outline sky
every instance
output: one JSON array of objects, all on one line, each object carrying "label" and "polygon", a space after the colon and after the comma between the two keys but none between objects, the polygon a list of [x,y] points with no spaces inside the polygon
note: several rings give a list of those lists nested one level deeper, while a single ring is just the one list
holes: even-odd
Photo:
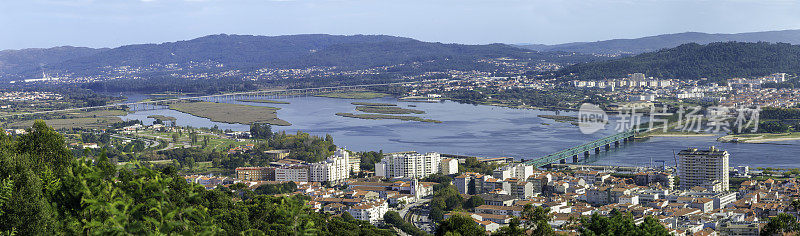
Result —
[{"label": "sky", "polygon": [[409,37],[425,41],[472,44],[505,43],[532,43],[547,44],[641,37],[661,34],[686,32],[731,33],[794,29],[800,29],[800,1],[788,0],[81,0],[80,0],[0,0],[0,49],[42,48],[58,46],[113,47],[130,44],[153,43],[186,40],[212,34],[280,35],[318,33],[345,35],[362,34],[381,34]]}]

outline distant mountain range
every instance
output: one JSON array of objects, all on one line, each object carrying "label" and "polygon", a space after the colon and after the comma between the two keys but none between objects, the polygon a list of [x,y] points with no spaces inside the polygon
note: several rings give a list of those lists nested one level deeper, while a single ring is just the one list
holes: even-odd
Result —
[{"label": "distant mountain range", "polygon": [[[558,72],[580,72],[579,76],[585,78],[601,78],[618,76],[634,72],[645,72],[662,77],[687,78],[758,74],[770,72],[795,72],[795,48],[790,45],[717,43],[732,41],[753,42],[758,41],[800,44],[800,30],[789,30],[734,34],[681,33],[633,39],[619,39],[587,43],[574,43],[555,45],[535,45],[515,46],[503,44],[472,45],[425,42],[409,38],[381,35],[355,35],[351,36],[316,34],[279,36],[211,35],[189,40],[156,44],[142,44],[100,49],[67,46],[44,49],[0,50],[0,81],[40,78],[44,72],[50,75],[93,76],[92,82],[109,78],[144,78],[159,81],[174,78],[206,78],[219,78],[231,71],[246,73],[265,69],[302,69],[312,67],[323,67],[327,70],[344,71],[345,77],[374,78],[376,74],[369,72],[352,72],[356,70],[382,68],[381,77],[386,80],[412,75],[455,70],[497,73],[524,73],[544,62],[566,65],[576,64]],[[648,52],[631,58],[603,56],[598,54],[637,53]],[[333,76],[329,80],[346,80]]]},{"label": "distant mountain range", "polygon": [[690,43],[706,44],[714,42],[727,42],[731,41],[742,42],[780,42],[794,44],[800,44],[800,30],[784,30],[782,31],[771,31],[729,34],[712,34],[695,32],[691,32],[659,35],[633,39],[616,39],[593,42],[579,42],[551,45],[534,44],[524,45],[515,45],[519,47],[539,51],[556,51],[571,52],[591,54],[637,54],[655,51],[662,49],[676,47],[683,44]]},{"label": "distant mountain range", "polygon": [[11,50],[6,50],[0,51],[0,74],[13,74],[22,73],[49,65],[60,63],[68,60],[95,55],[109,49],[106,48],[98,49],[82,47],[61,46],[63,47],[57,47],[45,49],[33,49]]},{"label": "distant mountain range", "polygon": [[[595,56],[555,52],[538,52],[502,44],[476,45],[449,44],[426,42],[408,38],[380,35],[361,35],[347,36],[316,34],[302,35],[270,36],[229,35],[221,34],[202,37],[190,40],[157,44],[144,44],[123,46],[111,49],[97,49],[73,47],[62,47],[47,49],[33,49],[0,51],[0,78],[9,79],[27,78],[41,76],[41,71],[67,72],[71,74],[88,75],[100,73],[118,67],[145,67],[155,65],[175,65],[169,69],[185,71],[197,71],[254,70],[260,68],[304,68],[315,66],[336,67],[340,69],[359,69],[426,62],[423,69],[432,70],[465,69],[493,71],[494,66],[478,61],[482,59],[503,58],[521,59],[530,62],[544,62],[575,63],[603,59]],[[199,63],[208,63],[214,66],[195,66]],[[154,73],[152,68],[146,68],[147,73]]]},{"label": "distant mountain range", "polygon": [[737,77],[761,76],[779,72],[790,73],[800,73],[800,45],[793,45],[785,43],[765,43],[720,42],[704,45],[689,43],[673,48],[640,54],[635,56],[599,62],[580,63],[566,67],[556,72],[557,76],[563,76],[567,78],[592,79],[619,78],[631,73],[641,72],[649,76],[671,79],[694,79],[707,78],[713,81]]}]

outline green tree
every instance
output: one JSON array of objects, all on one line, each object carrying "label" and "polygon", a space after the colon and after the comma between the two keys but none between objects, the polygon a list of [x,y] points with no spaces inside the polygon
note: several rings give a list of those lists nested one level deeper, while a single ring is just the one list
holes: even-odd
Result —
[{"label": "green tree", "polygon": [[581,225],[578,231],[583,235],[633,235],[660,236],[666,236],[670,235],[667,229],[655,219],[651,217],[646,217],[644,223],[637,225],[634,222],[633,217],[629,214],[622,213],[615,210],[610,213],[608,217],[597,214],[593,214],[590,218],[585,218],[581,219]]},{"label": "green tree", "polygon": [[471,196],[464,204],[464,208],[468,209],[472,209],[479,206],[484,205],[484,199],[478,196]]},{"label": "green tree", "polygon": [[486,235],[484,229],[470,217],[462,214],[453,214],[452,216],[445,220],[441,222],[439,226],[436,230],[436,234],[435,235],[439,236],[450,235],[473,236],[479,236]]},{"label": "green tree", "polygon": [[800,232],[800,223],[798,223],[796,216],[786,213],[782,213],[774,217],[769,218],[769,222],[767,224],[762,230],[761,235],[769,236],[778,235],[785,235],[789,233],[795,233]]}]

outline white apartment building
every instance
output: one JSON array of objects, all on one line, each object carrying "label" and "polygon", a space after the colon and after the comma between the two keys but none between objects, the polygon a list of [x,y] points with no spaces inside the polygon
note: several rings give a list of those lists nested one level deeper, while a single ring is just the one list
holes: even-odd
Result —
[{"label": "white apartment building", "polygon": [[350,157],[349,160],[349,165],[350,171],[354,172],[352,173],[357,173],[361,171],[360,168],[361,159],[358,157]]},{"label": "white apartment building", "polygon": [[365,203],[361,203],[351,207],[347,212],[356,219],[360,220],[369,221],[372,225],[383,219],[384,214],[388,211],[388,203],[383,200],[373,202]]},{"label": "white apartment building", "polygon": [[705,188],[710,191],[719,192],[728,191],[729,187],[729,152],[717,149],[713,146],[707,150],[701,150],[694,148],[683,150],[678,153],[679,158],[678,165],[678,174],[680,181],[680,188],[687,189],[697,186]]},{"label": "white apartment building", "polygon": [[337,149],[333,156],[329,157],[325,160],[320,162],[310,164],[309,171],[309,180],[312,182],[321,182],[338,183],[346,180],[349,176],[351,168],[349,165],[350,161],[349,153],[343,149]]},{"label": "white apartment building", "polygon": [[447,158],[443,158],[440,165],[440,169],[439,173],[446,175],[457,174],[458,172],[458,160],[454,159]]},{"label": "white apartment building", "polygon": [[302,165],[295,165],[293,166],[286,166],[275,169],[275,180],[278,181],[309,182],[309,170],[308,166]]},{"label": "white apartment building", "polygon": [[527,179],[529,176],[533,175],[534,171],[533,166],[526,165],[521,163],[517,164],[509,165],[501,167],[496,170],[494,170],[492,176],[497,179],[502,180],[509,178]]},{"label": "white apartment building", "polygon": [[393,178],[397,177],[404,178],[423,178],[441,171],[440,167],[442,159],[439,153],[432,152],[430,153],[421,154],[414,152],[405,152],[401,153],[394,153],[385,155],[381,162],[376,164],[376,176],[380,176],[388,178]]}]

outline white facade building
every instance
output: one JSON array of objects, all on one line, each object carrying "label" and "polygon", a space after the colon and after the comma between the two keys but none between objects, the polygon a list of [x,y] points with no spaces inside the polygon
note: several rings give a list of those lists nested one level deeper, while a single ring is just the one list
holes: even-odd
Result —
[{"label": "white facade building", "polygon": [[347,212],[356,219],[360,220],[369,221],[372,225],[383,219],[384,214],[388,211],[388,203],[382,199],[378,201],[358,204],[351,207]]},{"label": "white facade building", "polygon": [[509,178],[527,179],[529,177],[534,174],[534,170],[533,166],[523,164],[519,163],[520,164],[509,165],[501,167],[493,171],[492,176],[497,179],[502,180]]},{"label": "white facade building", "polygon": [[422,154],[414,152],[405,152],[385,155],[380,163],[376,163],[376,176],[380,176],[388,178],[393,178],[397,177],[406,178],[423,178],[435,173],[439,173],[442,160],[440,154],[435,152]]},{"label": "white facade building", "polygon": [[286,166],[275,169],[275,180],[278,181],[309,182],[309,170],[308,166],[300,165],[294,166]]},{"label": "white facade building", "polygon": [[458,160],[454,159],[447,158],[443,158],[441,162],[440,169],[440,173],[444,175],[458,174]]},{"label": "white facade building", "polygon": [[346,180],[349,176],[351,168],[349,167],[350,161],[349,153],[343,149],[337,149],[334,155],[323,161],[311,164],[309,168],[309,180],[312,182],[321,182],[338,183]]}]

